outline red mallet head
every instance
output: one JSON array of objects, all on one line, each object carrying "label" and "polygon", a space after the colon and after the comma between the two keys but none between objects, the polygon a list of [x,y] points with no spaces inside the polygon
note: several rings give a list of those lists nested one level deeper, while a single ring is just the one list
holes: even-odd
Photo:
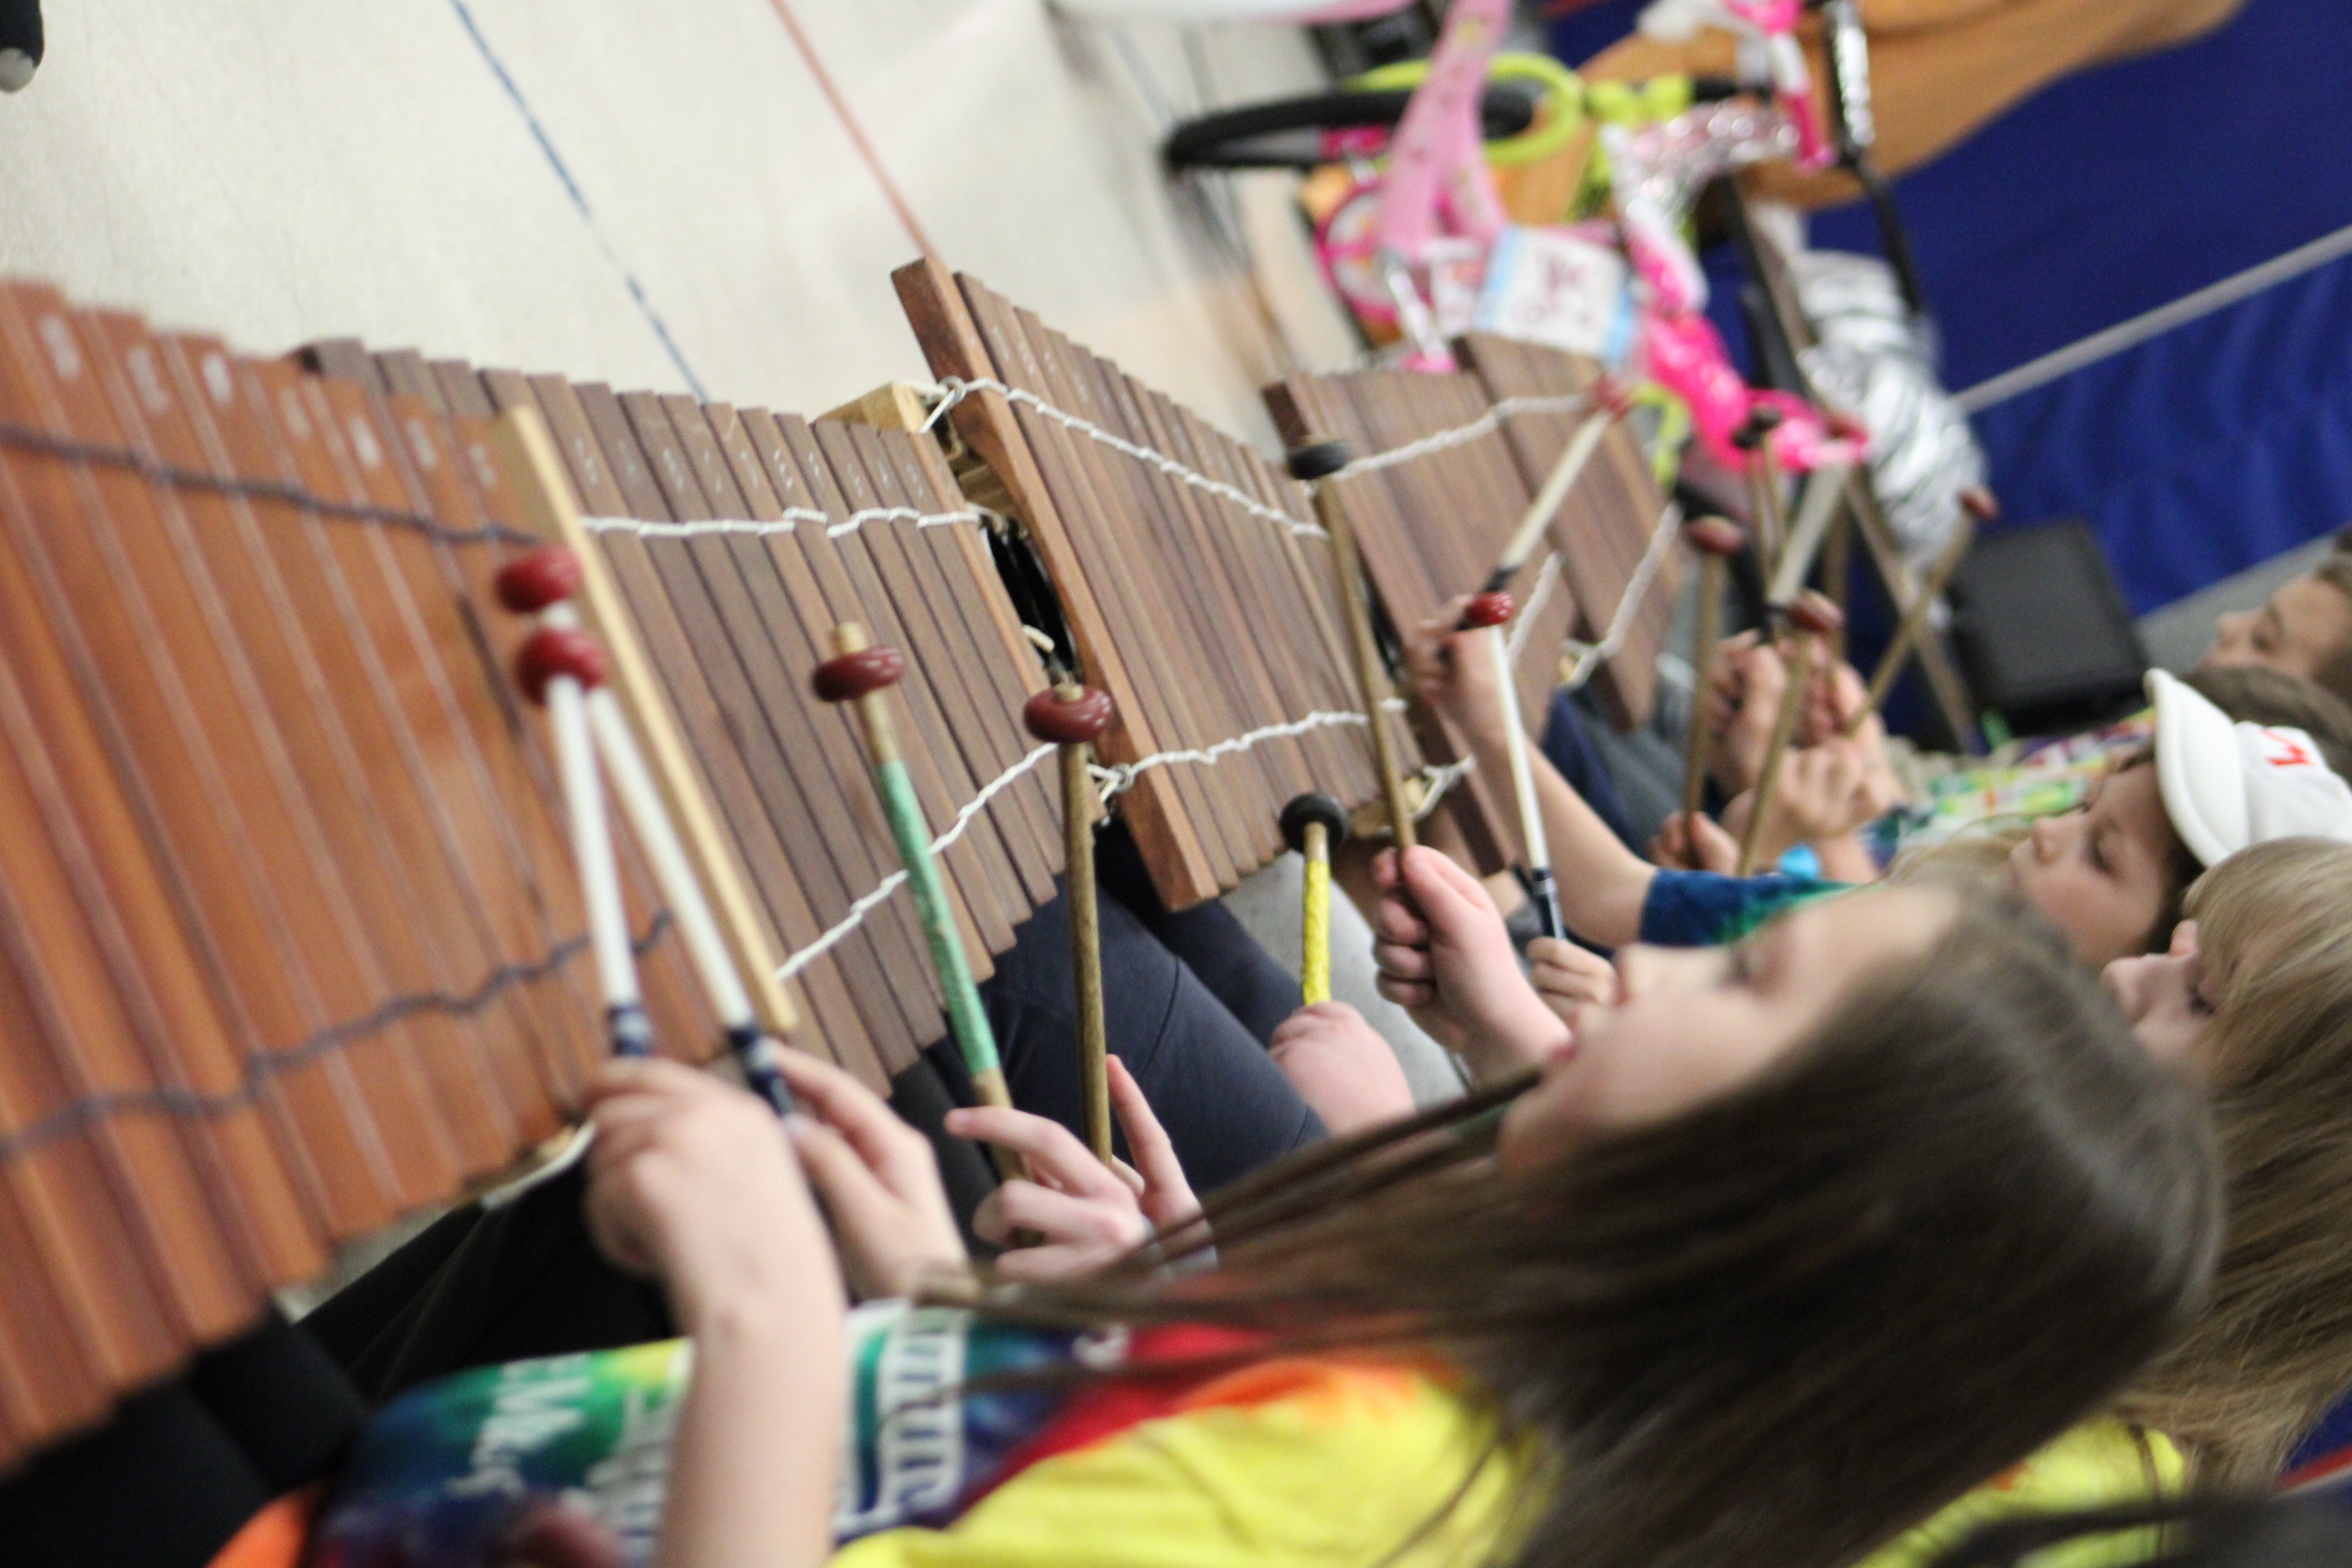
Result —
[{"label": "red mallet head", "polygon": [[1303,444],[1290,449],[1286,456],[1287,468],[1293,478],[1303,482],[1311,482],[1330,477],[1344,468],[1350,460],[1350,450],[1343,440],[1325,440]]},{"label": "red mallet head", "polygon": [[1843,611],[1823,595],[1809,590],[1799,595],[1787,607],[1785,613],[1790,625],[1797,629],[1821,636],[1833,635],[1843,627],[1845,618]]},{"label": "red mallet head", "polygon": [[593,689],[604,684],[609,672],[606,656],[602,645],[586,631],[575,628],[541,627],[525,641],[516,658],[515,675],[519,685],[532,702],[543,705],[549,682],[559,677],[571,677],[585,689]]},{"label": "red mallet head", "polygon": [[551,542],[540,546],[504,564],[496,575],[494,586],[499,601],[507,609],[519,614],[533,614],[576,595],[583,582],[583,569],[572,549],[562,543]]},{"label": "red mallet head", "polygon": [[1683,531],[1685,541],[1694,550],[1705,555],[1727,558],[1738,554],[1746,543],[1746,533],[1738,524],[1720,517],[1701,517],[1685,524]]},{"label": "red mallet head", "polygon": [[1041,741],[1056,744],[1077,744],[1095,741],[1108,729],[1117,714],[1114,701],[1106,691],[1080,685],[1066,697],[1060,689],[1047,689],[1033,695],[1024,706],[1024,722],[1032,735]]},{"label": "red mallet head", "polygon": [[902,655],[891,647],[878,645],[835,656],[819,664],[813,672],[812,686],[818,699],[829,703],[850,701],[896,684],[903,676],[906,665]]},{"label": "red mallet head", "polygon": [[1516,612],[1516,605],[1511,595],[1503,592],[1488,592],[1476,595],[1470,598],[1464,612],[1461,623],[1462,629],[1494,627],[1507,624]]},{"label": "red mallet head", "polygon": [[1963,509],[1979,524],[1990,525],[1998,521],[2001,515],[2001,508],[1996,496],[1989,489],[1980,486],[1972,486],[1961,490],[1958,500]]}]

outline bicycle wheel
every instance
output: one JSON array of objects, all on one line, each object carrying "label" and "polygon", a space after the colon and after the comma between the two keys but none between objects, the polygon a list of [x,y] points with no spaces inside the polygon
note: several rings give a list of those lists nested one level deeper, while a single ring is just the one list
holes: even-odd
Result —
[{"label": "bicycle wheel", "polygon": [[[1410,89],[1343,90],[1237,107],[1178,123],[1163,143],[1163,156],[1170,169],[1311,169],[1334,160],[1324,141],[1328,132],[1391,128],[1401,120],[1412,95]],[[1488,85],[1481,100],[1482,132],[1487,140],[1496,141],[1523,134],[1534,121],[1537,100],[1524,88],[1508,82]]]}]

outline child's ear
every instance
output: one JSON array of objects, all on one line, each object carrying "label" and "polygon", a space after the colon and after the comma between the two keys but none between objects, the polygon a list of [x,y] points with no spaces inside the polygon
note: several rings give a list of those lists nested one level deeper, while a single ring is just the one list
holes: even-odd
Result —
[{"label": "child's ear", "polygon": [[16,92],[29,84],[44,56],[44,34],[39,0],[0,0],[0,91]]}]

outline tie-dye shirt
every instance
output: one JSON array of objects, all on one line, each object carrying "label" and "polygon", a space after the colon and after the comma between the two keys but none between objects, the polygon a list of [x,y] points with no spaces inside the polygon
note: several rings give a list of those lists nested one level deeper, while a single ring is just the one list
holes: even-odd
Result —
[{"label": "tie-dye shirt", "polygon": [[1656,872],[1642,910],[1639,941],[1652,945],[1685,947],[1712,946],[1737,942],[1776,915],[1813,900],[1847,890],[1848,883],[1775,873],[1742,878],[1709,872],[1662,868]]},{"label": "tie-dye shirt", "polygon": [[[1443,1367],[1391,1358],[1251,1358],[1259,1338],[1183,1324],[1093,1338],[1007,1323],[965,1311],[887,1301],[861,1307],[850,1316],[851,1390],[833,1526],[842,1568],[1086,1563],[1088,1568],[1299,1568],[1391,1563],[1400,1568],[1476,1568],[1494,1546],[1518,1471]],[[369,1423],[324,1514],[309,1568],[359,1568],[393,1546],[438,1568],[483,1568],[505,1559],[499,1544],[536,1511],[556,1505],[595,1519],[633,1565],[650,1561],[667,1490],[674,1426],[692,1373],[691,1345],[679,1341],[475,1369],[411,1390]],[[1076,1362],[1106,1374],[1098,1378],[1037,1377]]]}]

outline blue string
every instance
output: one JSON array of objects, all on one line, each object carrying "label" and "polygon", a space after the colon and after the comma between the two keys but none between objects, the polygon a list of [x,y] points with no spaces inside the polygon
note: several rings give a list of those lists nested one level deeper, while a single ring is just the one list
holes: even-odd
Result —
[{"label": "blue string", "polygon": [[697,399],[708,402],[709,397],[636,275],[623,259],[597,221],[589,202],[518,85],[477,24],[466,0],[449,0],[457,16],[497,80],[522,117],[530,132],[608,263],[616,270],[634,302]]}]

